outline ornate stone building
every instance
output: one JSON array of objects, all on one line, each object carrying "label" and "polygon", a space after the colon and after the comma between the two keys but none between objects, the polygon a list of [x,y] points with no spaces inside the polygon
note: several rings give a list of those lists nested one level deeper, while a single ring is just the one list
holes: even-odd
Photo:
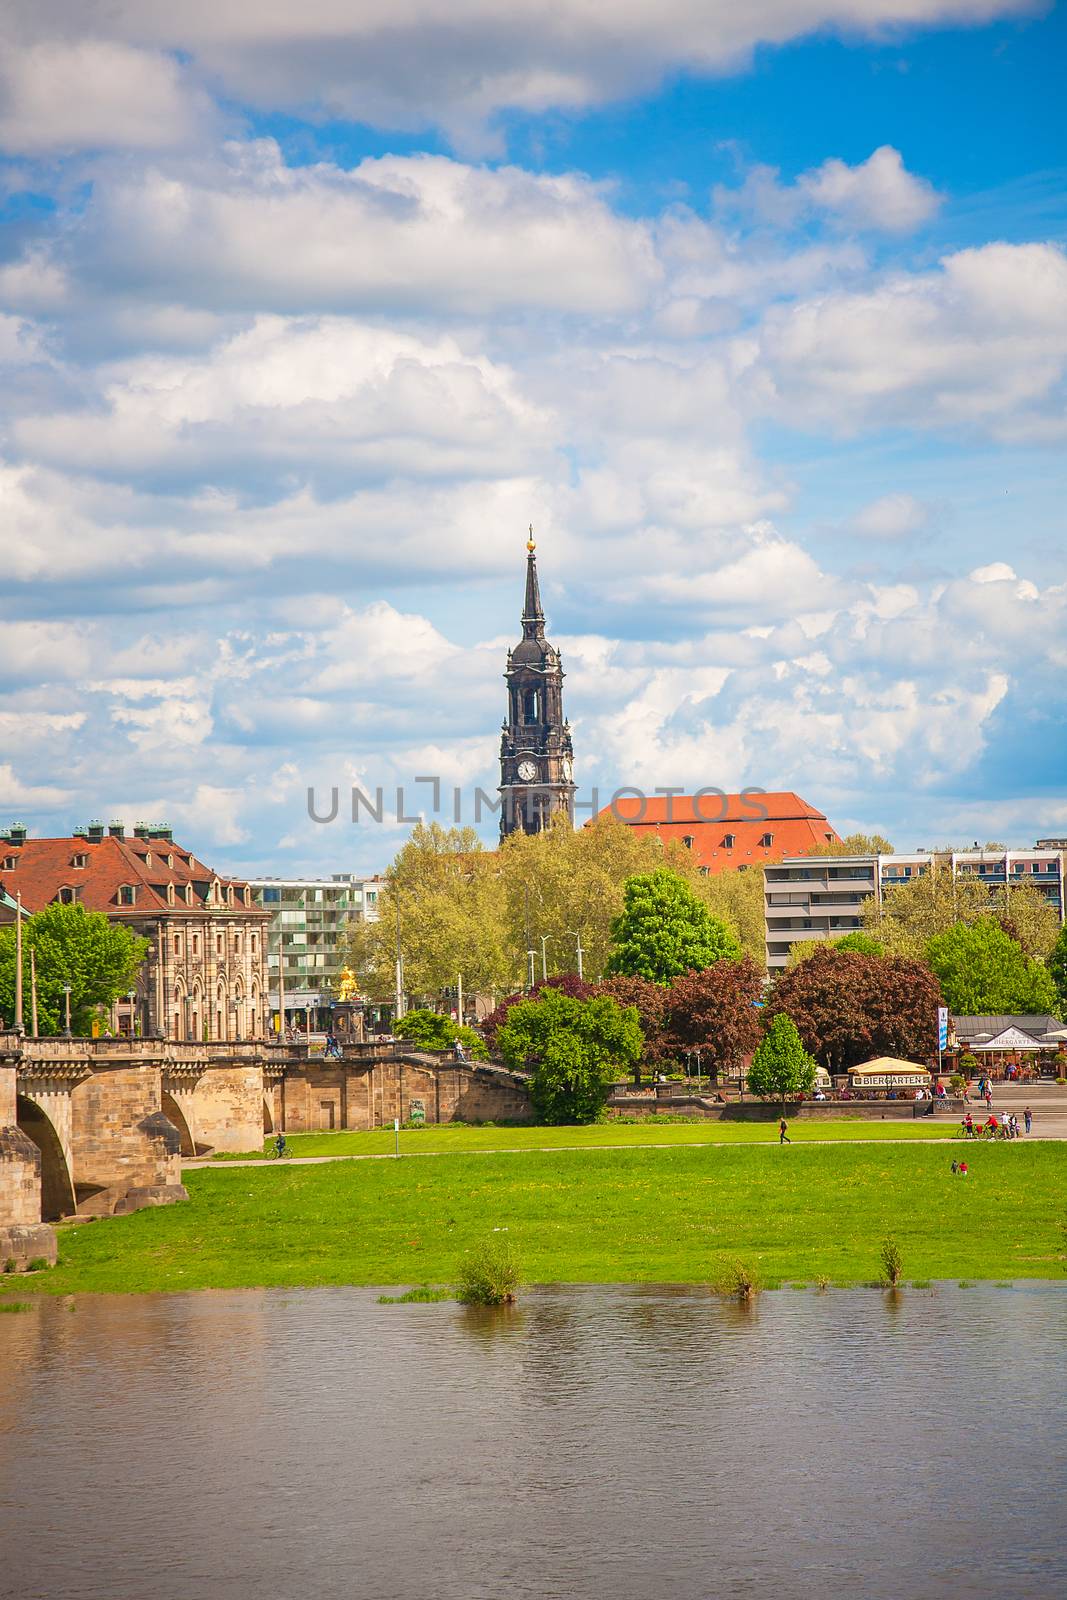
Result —
[{"label": "ornate stone building", "polygon": [[559,653],[547,641],[536,566],[535,545],[530,531],[521,642],[508,655],[505,675],[508,691],[508,710],[501,737],[501,838],[520,829],[530,833],[539,832],[559,813],[573,818],[573,752],[569,724],[563,719],[562,700],[563,670]]},{"label": "ornate stone building", "polygon": [[219,875],[174,841],[168,826],[138,824],[128,838],[125,825],[93,823],[70,838],[30,839],[22,826],[0,832],[0,890],[12,898],[19,894],[24,911],[34,914],[53,902],[80,904],[150,940],[133,997],[117,1001],[111,1021],[113,1031],[176,1040],[220,1041],[263,1037],[266,1031],[266,929],[270,915],[255,904],[248,884]]}]

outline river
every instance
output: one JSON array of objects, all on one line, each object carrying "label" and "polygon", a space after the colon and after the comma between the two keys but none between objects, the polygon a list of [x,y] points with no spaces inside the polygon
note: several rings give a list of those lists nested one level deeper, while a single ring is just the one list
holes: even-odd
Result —
[{"label": "river", "polygon": [[48,1301],[0,1318],[0,1594],[26,1600],[254,1600],[511,1600],[684,1600],[744,1596],[937,1600],[937,1596],[1042,1597],[1067,1591],[1064,1514],[1067,1479],[1067,1292],[1061,1284],[902,1291],[775,1291],[746,1310],[694,1289],[585,1286],[531,1290],[512,1312],[478,1312],[447,1304],[381,1306],[367,1289],[277,1290]]}]

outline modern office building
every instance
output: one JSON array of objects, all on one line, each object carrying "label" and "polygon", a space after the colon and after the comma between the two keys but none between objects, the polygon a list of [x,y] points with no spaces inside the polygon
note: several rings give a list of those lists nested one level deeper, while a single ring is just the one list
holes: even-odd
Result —
[{"label": "modern office building", "polygon": [[1030,885],[1039,890],[1062,921],[1065,915],[1065,852],[1048,847],[1029,850],[981,850],[844,857],[795,857],[764,866],[767,964],[771,972],[786,967],[791,944],[815,939],[834,940],[863,928],[863,903],[872,896],[879,898],[898,885],[930,872],[946,872],[956,877],[976,877],[992,890]]},{"label": "modern office building", "polygon": [[328,878],[289,878],[266,877],[249,881],[255,903],[269,913],[267,963],[269,1005],[276,1021],[279,1011],[279,966],[283,972],[285,1014],[288,1019],[306,1027],[310,1018],[311,1028],[327,1027],[329,1002],[338,998],[338,977],[342,964],[342,942],[346,929],[353,921],[376,920],[381,878],[336,873]]}]

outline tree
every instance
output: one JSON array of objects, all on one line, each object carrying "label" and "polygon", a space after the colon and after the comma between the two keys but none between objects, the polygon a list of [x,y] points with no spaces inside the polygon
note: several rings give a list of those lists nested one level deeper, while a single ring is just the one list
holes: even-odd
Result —
[{"label": "tree", "polygon": [[748,1075],[748,1085],[752,1093],[767,1098],[779,1098],[784,1109],[786,1099],[812,1092],[816,1078],[817,1064],[805,1049],[796,1025],[787,1013],[779,1012],[771,1018],[766,1030],[755,1051]]},{"label": "tree", "polygon": [[588,999],[598,992],[598,986],[588,983],[571,973],[563,973],[551,976],[527,992],[517,991],[505,997],[482,1021],[480,1025],[482,1034],[492,1049],[496,1048],[498,1033],[513,1006],[525,1000],[538,998],[545,988],[554,988],[577,999]]},{"label": "tree", "polygon": [[635,1007],[622,1007],[605,995],[582,1001],[546,986],[537,1000],[524,1000],[512,1008],[498,1034],[498,1045],[506,1063],[516,1071],[532,1065],[531,1097],[540,1120],[545,1123],[587,1123],[595,1120],[601,1111],[609,1089],[620,1071],[632,1067],[640,1058],[643,1040]]},{"label": "tree", "polygon": [[1045,960],[1054,945],[1060,927],[1055,913],[1041,893],[1031,884],[991,886],[973,875],[952,873],[951,863],[931,857],[930,870],[884,890],[880,902],[873,896],[864,904],[864,929],[885,946],[886,952],[923,960],[929,940],[959,923],[969,923],[992,915],[1005,924],[1029,956]]},{"label": "tree", "polygon": [[611,998],[622,1006],[631,1006],[636,1009],[644,1039],[644,1046],[641,1061],[635,1064],[635,1078],[639,1080],[641,1062],[655,1069],[672,1055],[672,1044],[666,1021],[667,1003],[669,992],[660,985],[638,976],[618,974],[603,979],[598,986],[598,992]]},{"label": "tree", "polygon": [[608,973],[635,975],[662,984],[687,971],[702,971],[724,957],[737,960],[742,952],[735,934],[711,914],[684,880],[669,868],[662,868],[626,880],[623,912],[612,925],[613,950],[608,963]]},{"label": "tree", "polygon": [[814,856],[855,856],[889,854],[895,853],[892,845],[883,835],[875,834],[854,833],[843,837],[839,842],[830,842],[811,850],[808,854]]},{"label": "tree", "polygon": [[762,864],[754,864],[696,879],[693,887],[715,917],[734,930],[744,953],[750,956],[763,971],[766,967],[764,875]]},{"label": "tree", "polygon": [[763,989],[763,973],[746,954],[739,960],[723,959],[706,969],[677,977],[667,992],[667,1035],[675,1052],[700,1051],[702,1070],[708,1071],[717,1082],[721,1073],[739,1072],[742,1059],[756,1048],[760,1035],[758,1003]]},{"label": "tree", "polygon": [[1060,1018],[1067,1020],[1067,923],[1061,929],[1052,952],[1048,960],[1048,968],[1057,992],[1057,1013]]},{"label": "tree", "polygon": [[394,1033],[417,1048],[440,1051],[453,1049],[457,1040],[462,1042],[472,1057],[483,1060],[488,1058],[488,1051],[482,1038],[470,1027],[460,1025],[449,1017],[420,1007],[411,1011],[394,1024]]},{"label": "tree", "polygon": [[1042,1014],[1051,1012],[1057,1003],[1056,987],[1049,972],[1026,954],[992,917],[985,917],[968,924],[960,922],[927,942],[927,962],[939,979],[948,1007],[958,1015],[981,1015]]},{"label": "tree", "polygon": [[766,1008],[767,1019],[784,1012],[792,1017],[806,1049],[831,1072],[843,1073],[849,1067],[882,1054],[923,1062],[935,1054],[937,1046],[937,1011],[943,999],[939,982],[925,964],[893,956],[878,958],[855,952],[837,952],[821,948],[810,959],[782,973],[776,981]]},{"label": "tree", "polygon": [[819,950],[855,952],[872,956],[881,956],[885,954],[884,946],[880,942],[860,929],[837,940],[827,941],[805,940],[796,942],[790,946],[788,961],[790,968],[809,958]]},{"label": "tree", "polygon": [[[65,1010],[64,984],[70,983],[72,1029],[78,1033],[88,1033],[93,1010],[106,1008],[136,985],[137,974],[148,948],[148,940],[131,932],[125,925],[110,922],[104,913],[86,911],[82,905],[53,903],[23,922],[24,1013],[28,1025],[30,1014],[30,949],[34,951],[37,979],[39,1032],[54,1035],[64,1026]],[[16,957],[16,935],[14,926],[0,930],[0,1015],[13,1019]]]},{"label": "tree", "polygon": [[461,976],[469,993],[514,990],[524,967],[509,941],[505,913],[505,888],[496,854],[486,850],[473,828],[448,828],[419,822],[391,865],[378,901],[378,921],[353,924],[347,932],[342,955],[372,999],[387,1000],[395,991],[398,919],[406,994],[434,998]]}]

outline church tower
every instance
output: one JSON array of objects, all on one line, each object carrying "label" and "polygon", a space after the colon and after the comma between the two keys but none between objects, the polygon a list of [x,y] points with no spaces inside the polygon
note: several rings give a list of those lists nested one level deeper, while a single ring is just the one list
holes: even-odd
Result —
[{"label": "church tower", "polygon": [[505,675],[508,692],[508,709],[501,738],[501,838],[514,831],[539,832],[561,812],[573,820],[573,754],[570,730],[562,711],[562,684],[564,675],[559,654],[545,639],[545,622],[540,596],[532,527],[528,544],[525,599],[521,642],[508,653]]}]

